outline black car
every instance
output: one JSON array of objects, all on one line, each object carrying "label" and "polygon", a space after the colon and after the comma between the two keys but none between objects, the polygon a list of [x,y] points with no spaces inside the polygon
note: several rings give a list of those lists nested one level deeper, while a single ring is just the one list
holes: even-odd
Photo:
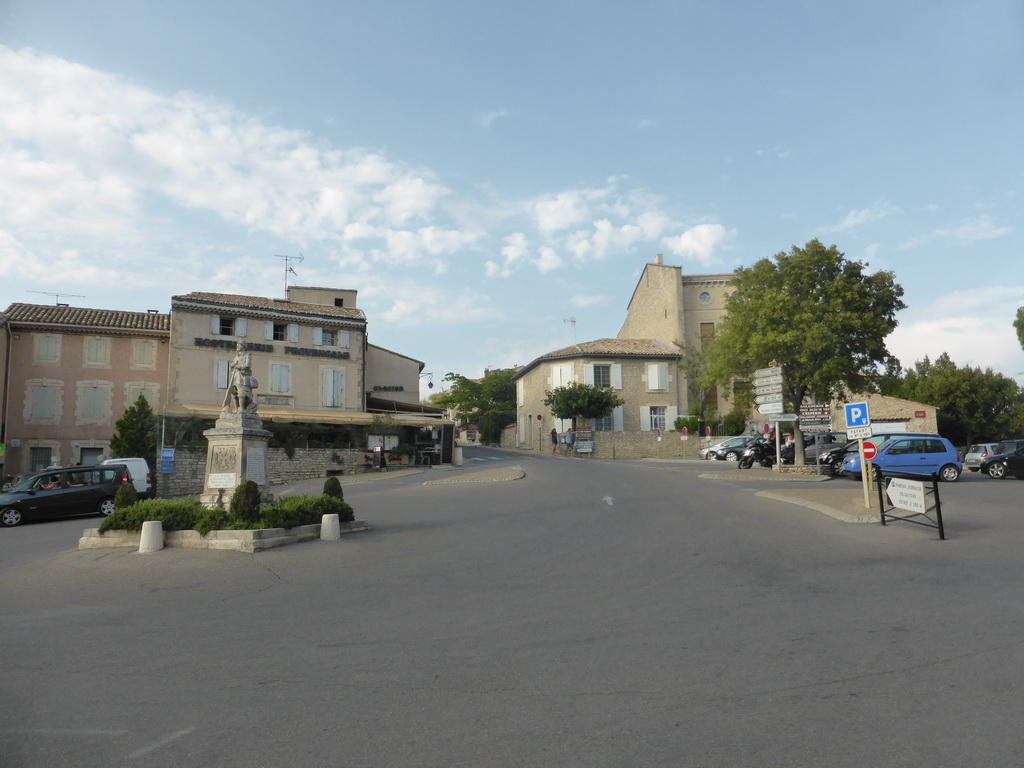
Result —
[{"label": "black car", "polygon": [[114,510],[114,496],[123,483],[131,482],[129,471],[125,465],[112,464],[100,466],[53,469],[30,476],[0,496],[0,524],[10,528],[29,520],[38,520],[79,515],[110,515]]},{"label": "black car", "polygon": [[1002,479],[1008,475],[1012,475],[1019,479],[1024,479],[1024,445],[1009,453],[998,453],[989,456],[981,462],[979,469],[981,473],[986,474],[995,479]]}]

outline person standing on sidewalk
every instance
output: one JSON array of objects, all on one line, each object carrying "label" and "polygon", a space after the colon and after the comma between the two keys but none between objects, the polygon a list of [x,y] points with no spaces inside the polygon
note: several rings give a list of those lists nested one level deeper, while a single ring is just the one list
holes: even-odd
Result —
[{"label": "person standing on sidewalk", "polygon": [[557,430],[553,427],[551,430],[550,435],[552,446],[551,453],[554,455],[557,449],[559,441]]},{"label": "person standing on sidewalk", "polygon": [[565,434],[565,456],[573,455],[574,451],[574,436],[572,427],[569,427]]}]

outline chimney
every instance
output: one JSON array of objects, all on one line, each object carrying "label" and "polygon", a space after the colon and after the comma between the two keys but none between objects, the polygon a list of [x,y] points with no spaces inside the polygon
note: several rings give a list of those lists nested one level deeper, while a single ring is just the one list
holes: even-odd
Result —
[{"label": "chimney", "polygon": [[655,255],[654,264],[657,265],[663,265],[664,261],[664,259],[663,254],[659,253]]}]

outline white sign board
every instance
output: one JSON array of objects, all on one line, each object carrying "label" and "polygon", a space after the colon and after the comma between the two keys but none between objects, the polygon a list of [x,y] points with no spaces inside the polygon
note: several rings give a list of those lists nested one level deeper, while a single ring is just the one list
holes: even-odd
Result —
[{"label": "white sign board", "polygon": [[772,391],[781,391],[783,383],[783,378],[781,374],[771,376],[763,377],[755,380],[754,384],[755,390],[770,387]]},{"label": "white sign board", "polygon": [[757,405],[756,408],[760,413],[764,415],[779,414],[783,413],[785,409],[785,404],[782,402],[775,402],[773,403],[765,403]]},{"label": "white sign board", "polygon": [[777,375],[782,376],[782,366],[774,366],[771,367],[755,370],[753,375],[755,379],[760,379]]},{"label": "white sign board", "polygon": [[872,430],[870,426],[849,428],[846,431],[848,439],[863,439],[870,438],[873,434]]},{"label": "white sign board", "polygon": [[892,477],[886,490],[888,496],[891,502],[895,507],[922,514],[927,511],[925,488],[924,482]]},{"label": "white sign board", "polygon": [[208,487],[211,489],[227,489],[234,488],[238,485],[236,473],[210,473],[208,480]]}]

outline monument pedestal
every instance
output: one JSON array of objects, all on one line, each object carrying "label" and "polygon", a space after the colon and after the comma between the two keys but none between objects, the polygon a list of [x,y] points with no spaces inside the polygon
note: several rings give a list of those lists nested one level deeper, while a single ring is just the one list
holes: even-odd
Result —
[{"label": "monument pedestal", "polygon": [[245,480],[252,480],[259,486],[261,498],[270,498],[267,470],[267,446],[272,433],[262,428],[262,421],[253,413],[236,413],[224,412],[217,420],[214,428],[203,432],[208,441],[208,452],[203,493],[200,498],[205,507],[212,508],[219,506],[228,507],[237,487]]}]

